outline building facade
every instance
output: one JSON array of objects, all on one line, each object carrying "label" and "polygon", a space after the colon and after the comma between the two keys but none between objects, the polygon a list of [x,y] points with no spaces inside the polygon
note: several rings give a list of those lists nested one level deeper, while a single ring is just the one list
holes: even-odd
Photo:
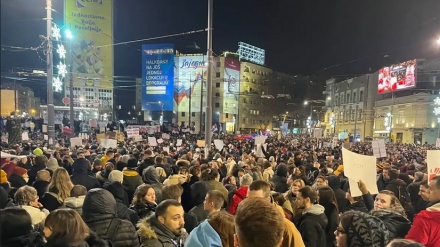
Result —
[{"label": "building facade", "polygon": [[9,116],[11,112],[16,112],[16,114],[23,114],[35,117],[40,115],[40,98],[35,97],[33,90],[27,87],[24,87],[20,85],[14,85],[14,82],[2,82],[1,87],[1,116]]}]

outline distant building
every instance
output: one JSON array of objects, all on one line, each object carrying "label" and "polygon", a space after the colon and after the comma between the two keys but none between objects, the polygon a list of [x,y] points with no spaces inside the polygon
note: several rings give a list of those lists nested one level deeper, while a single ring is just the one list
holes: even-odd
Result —
[{"label": "distant building", "polygon": [[39,116],[40,112],[40,98],[35,97],[33,90],[27,87],[23,87],[17,83],[15,86],[13,82],[1,82],[1,116],[8,116],[11,112],[15,112],[20,115],[24,113],[30,116]]}]

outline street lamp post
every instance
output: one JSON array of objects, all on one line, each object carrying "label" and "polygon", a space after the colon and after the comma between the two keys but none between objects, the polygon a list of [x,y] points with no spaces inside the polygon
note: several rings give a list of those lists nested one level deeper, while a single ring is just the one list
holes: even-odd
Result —
[{"label": "street lamp post", "polygon": [[310,110],[310,114],[307,121],[308,125],[307,123],[310,133],[312,133],[311,124],[312,126],[313,116],[313,105],[311,105],[310,103],[325,103],[325,100],[305,100],[304,103],[305,106],[309,105],[310,104]]},{"label": "street lamp post", "polygon": [[47,126],[49,147],[53,147],[55,141],[54,106],[54,98],[52,85],[53,79],[53,64],[52,41],[52,13],[51,15],[52,7],[52,0],[46,0],[46,10],[47,40],[46,62],[47,68],[47,112],[48,124]]},{"label": "street lamp post", "polygon": [[211,145],[211,139],[212,135],[211,131],[212,121],[212,61],[213,57],[212,56],[212,46],[213,12],[213,0],[208,0],[208,16],[207,39],[207,56],[208,60],[207,71],[207,82],[206,99],[205,122],[205,152],[206,158]]},{"label": "street lamp post", "polygon": [[73,51],[72,42],[73,36],[70,30],[68,28],[65,32],[66,37],[69,39],[69,96],[70,94],[69,101],[70,116],[69,118],[71,133],[71,137],[75,137],[74,122],[74,112],[73,85],[73,72],[72,74],[73,68],[73,64],[72,49]]}]

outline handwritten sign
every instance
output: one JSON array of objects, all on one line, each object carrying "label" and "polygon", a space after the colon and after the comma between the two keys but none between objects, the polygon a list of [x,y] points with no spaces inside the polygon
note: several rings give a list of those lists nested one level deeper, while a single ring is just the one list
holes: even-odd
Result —
[{"label": "handwritten sign", "polygon": [[167,140],[171,139],[170,138],[170,135],[166,133],[162,133],[162,139]]},{"label": "handwritten sign", "polygon": [[255,138],[255,145],[262,144],[264,144],[267,138],[267,136],[258,136],[256,137]]},{"label": "handwritten sign", "polygon": [[143,140],[142,136],[140,135],[135,135],[134,137],[133,135],[134,142],[142,142]]},{"label": "handwritten sign", "polygon": [[218,151],[222,150],[222,149],[224,145],[224,144],[223,140],[215,139],[214,142],[214,144],[217,150],[220,150]]},{"label": "handwritten sign", "polygon": [[203,147],[201,148],[205,147],[205,140],[197,140],[197,146],[199,147]]},{"label": "handwritten sign", "polygon": [[182,139],[177,139],[176,146],[179,147],[182,145]]},{"label": "handwritten sign", "polygon": [[117,146],[117,140],[113,139],[101,139],[101,146],[104,148],[116,148]]},{"label": "handwritten sign", "polygon": [[440,150],[427,150],[427,163],[428,175],[429,181],[434,177],[438,175],[440,175]]},{"label": "handwritten sign", "polygon": [[344,163],[344,175],[349,178],[350,191],[352,197],[361,196],[362,194],[358,187],[357,181],[362,180],[371,194],[378,194],[378,190],[376,180],[376,156],[371,156],[361,155],[350,151],[342,147],[342,152]]},{"label": "handwritten sign", "polygon": [[28,141],[29,139],[29,137],[28,132],[22,132],[22,141]]},{"label": "handwritten sign", "polygon": [[79,137],[75,138],[70,138],[70,141],[71,145],[70,145],[72,148],[76,146],[82,146],[82,139]]},{"label": "handwritten sign", "polygon": [[151,146],[157,146],[157,141],[155,137],[148,137],[148,144]]}]

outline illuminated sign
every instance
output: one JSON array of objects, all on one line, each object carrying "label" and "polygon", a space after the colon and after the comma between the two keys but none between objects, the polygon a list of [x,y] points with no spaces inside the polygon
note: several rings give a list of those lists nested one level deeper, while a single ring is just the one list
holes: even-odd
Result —
[{"label": "illuminated sign", "polygon": [[237,53],[239,54],[240,58],[240,60],[243,59],[251,62],[256,64],[263,65],[265,64],[265,50],[251,45],[243,42],[239,42],[239,48]]},{"label": "illuminated sign", "polygon": [[416,59],[408,61],[401,63],[392,65],[388,67],[385,67],[379,70],[378,87],[378,94],[392,92],[398,90],[406,89],[410,88],[415,87],[416,83]]}]

